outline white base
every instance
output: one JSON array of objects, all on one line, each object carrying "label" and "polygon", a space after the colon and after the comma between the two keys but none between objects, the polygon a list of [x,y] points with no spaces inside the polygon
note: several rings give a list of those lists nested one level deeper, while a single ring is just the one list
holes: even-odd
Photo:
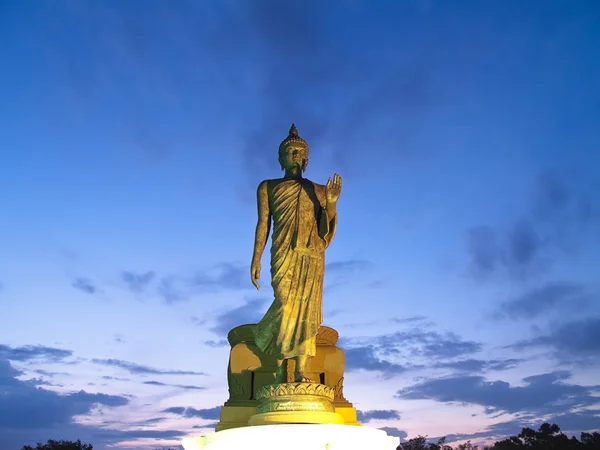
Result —
[{"label": "white base", "polygon": [[313,450],[395,450],[400,443],[400,438],[389,436],[385,431],[361,426],[336,425],[328,424],[281,424],[243,427],[224,430],[199,437],[189,438],[184,439],[182,444],[185,450],[231,450],[235,449],[254,450]]}]

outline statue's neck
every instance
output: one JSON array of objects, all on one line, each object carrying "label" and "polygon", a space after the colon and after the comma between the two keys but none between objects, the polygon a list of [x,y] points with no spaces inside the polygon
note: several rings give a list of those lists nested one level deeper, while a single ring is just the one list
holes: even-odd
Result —
[{"label": "statue's neck", "polygon": [[298,180],[302,179],[302,171],[303,170],[294,168],[294,169],[285,171],[284,178],[289,179],[298,179]]}]

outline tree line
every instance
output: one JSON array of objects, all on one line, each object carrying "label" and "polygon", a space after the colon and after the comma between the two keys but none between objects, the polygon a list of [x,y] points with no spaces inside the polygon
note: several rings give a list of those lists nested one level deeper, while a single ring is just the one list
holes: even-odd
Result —
[{"label": "tree line", "polygon": [[[559,426],[555,424],[543,423],[537,431],[530,428],[523,428],[519,434],[496,442],[490,446],[479,447],[468,442],[453,447],[446,443],[446,438],[439,439],[436,443],[428,442],[426,437],[421,436],[408,440],[400,445],[396,450],[600,450],[600,432],[588,433],[582,432],[579,440],[574,436],[570,438],[560,431]],[[93,450],[92,444],[84,444],[79,441],[60,441],[50,440],[45,444],[38,443],[36,447],[25,446],[20,450]],[[162,450],[176,450],[164,448]]]},{"label": "tree line", "polygon": [[426,437],[421,436],[409,440],[401,444],[396,450],[600,450],[600,433],[597,432],[589,433],[582,432],[579,440],[574,436],[570,438],[560,431],[560,427],[555,424],[543,423],[537,431],[530,428],[523,428],[519,434],[496,442],[493,445],[481,447],[474,445],[469,441],[454,447],[446,444],[446,438],[441,438],[435,443],[428,442]]}]

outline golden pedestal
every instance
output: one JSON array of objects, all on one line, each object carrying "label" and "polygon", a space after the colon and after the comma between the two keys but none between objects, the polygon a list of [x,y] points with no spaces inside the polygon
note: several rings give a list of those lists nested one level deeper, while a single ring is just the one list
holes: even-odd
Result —
[{"label": "golden pedestal", "polygon": [[[250,419],[257,415],[260,401],[257,397],[258,392],[274,383],[275,379],[276,361],[273,357],[263,354],[254,343],[253,323],[236,327],[230,331],[228,338],[231,348],[227,375],[229,391],[229,398],[221,409],[220,420],[216,427],[217,431],[254,425],[255,418],[251,424]],[[303,413],[304,419],[296,421],[293,414],[281,410],[274,415],[261,415],[263,423],[276,423],[269,420],[275,420],[278,424],[287,415],[286,423],[340,423],[359,426],[356,410],[343,394],[344,371],[345,361],[343,350],[336,346],[338,335],[337,331],[329,327],[323,326],[318,329],[317,340],[317,355],[309,359],[307,366],[307,375],[318,382],[313,385],[323,385],[333,391],[333,399],[328,400],[333,407],[332,411],[315,412],[309,421]],[[288,382],[293,380],[294,364],[291,360],[288,369]],[[334,417],[324,413],[335,413]],[[340,415],[343,422],[338,422]]]},{"label": "golden pedestal", "polygon": [[256,399],[258,403],[256,409],[256,414],[249,419],[248,425],[298,424],[344,424],[344,419],[341,415],[336,413],[332,403],[334,399],[334,389],[325,385],[313,383],[295,382],[265,386],[256,391]]}]

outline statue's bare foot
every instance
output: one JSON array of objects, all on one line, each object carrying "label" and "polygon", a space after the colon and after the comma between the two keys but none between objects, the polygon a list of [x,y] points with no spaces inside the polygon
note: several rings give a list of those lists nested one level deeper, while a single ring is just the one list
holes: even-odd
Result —
[{"label": "statue's bare foot", "polygon": [[295,376],[294,381],[297,382],[311,383],[314,381],[308,377],[307,377],[302,373],[295,373]]}]

